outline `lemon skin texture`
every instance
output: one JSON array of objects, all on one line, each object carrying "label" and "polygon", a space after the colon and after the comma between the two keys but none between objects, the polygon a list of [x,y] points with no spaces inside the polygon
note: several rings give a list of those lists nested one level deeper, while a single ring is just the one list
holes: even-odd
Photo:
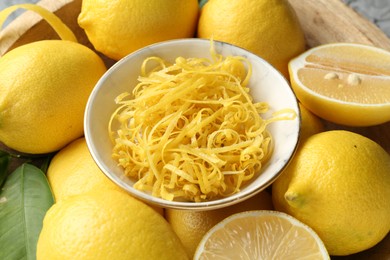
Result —
[{"label": "lemon skin texture", "polygon": [[[77,195],[94,191],[101,192],[111,189],[120,191],[130,196],[127,192],[110,180],[100,169],[95,162],[90,153],[84,136],[73,141],[56,153],[50,162],[47,172],[47,177],[53,193],[56,202]],[[165,214],[163,208],[157,206],[152,205],[150,206],[161,215]]]},{"label": "lemon skin texture", "polygon": [[67,259],[78,260],[113,259],[129,260],[134,259],[189,259],[180,241],[164,218],[150,207],[140,201],[117,190],[106,190],[81,194],[58,202],[51,207],[45,216],[42,230],[39,237],[37,247],[37,260],[63,260]]},{"label": "lemon skin texture", "polygon": [[306,45],[304,34],[294,10],[286,0],[233,0],[229,1],[221,0],[210,0],[202,7],[197,30],[197,37],[202,38],[212,39],[230,43],[246,49],[263,58],[276,68],[287,78],[289,77],[288,68],[288,61],[305,51]]},{"label": "lemon skin texture", "polygon": [[93,159],[88,149],[85,138],[81,137],[73,141],[55,154],[50,163],[47,172],[47,177],[56,201],[62,200],[69,197],[95,190],[96,191],[103,191],[107,189],[112,189],[123,190],[111,181],[99,168]]},{"label": "lemon skin texture", "polygon": [[101,0],[83,0],[82,5],[81,12],[78,18],[78,23],[85,31],[90,41],[97,50],[113,60],[119,60],[130,53],[148,45],[162,41],[181,38],[189,38],[195,35],[198,18],[199,8],[197,0],[126,0],[128,1],[114,0],[109,1]]},{"label": "lemon skin texture", "polygon": [[372,247],[382,240],[390,230],[390,156],[383,148],[373,141],[361,135],[352,132],[341,130],[331,130],[312,135],[300,144],[297,152],[289,165],[272,185],[272,195],[275,209],[285,212],[297,218],[315,230],[323,241],[330,255],[347,255],[357,253]]},{"label": "lemon skin texture", "polygon": [[311,112],[304,106],[300,103],[299,102],[299,107],[301,114],[301,126],[300,139],[301,141],[317,133],[319,133],[325,131],[325,126],[322,120]]},{"label": "lemon skin texture", "polygon": [[80,44],[68,41],[54,40],[45,40],[24,45],[10,51],[0,58],[0,141],[10,148],[25,153],[38,154],[49,153],[58,150],[77,138],[83,136],[83,116],[88,97],[93,87],[106,70],[104,63],[97,54],[88,48]]}]

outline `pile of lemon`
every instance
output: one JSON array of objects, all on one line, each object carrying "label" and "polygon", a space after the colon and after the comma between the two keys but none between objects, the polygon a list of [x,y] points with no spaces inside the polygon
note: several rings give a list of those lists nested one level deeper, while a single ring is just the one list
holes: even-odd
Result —
[{"label": "pile of lemon", "polygon": [[[374,47],[345,43],[324,45],[306,51],[304,34],[294,11],[286,0],[213,0],[205,1],[189,0],[129,0],[125,1],[83,0],[78,22],[85,31],[96,52],[78,43],[74,36],[59,19],[39,6],[24,4],[0,12],[0,25],[15,9],[24,8],[37,12],[47,19],[63,40],[50,40],[30,43],[10,51],[0,58],[0,141],[10,148],[22,153],[33,154],[56,153],[48,168],[47,177],[57,203],[47,212],[37,248],[37,259],[176,259],[230,257],[264,258],[275,256],[296,258],[310,256],[320,259],[328,259],[329,255],[349,255],[365,250],[379,243],[390,232],[390,156],[380,145],[361,135],[348,131],[326,130],[323,119],[342,125],[362,127],[385,123],[390,120],[390,92],[388,86],[390,79],[390,53]],[[147,45],[164,40],[195,37],[224,41],[247,49],[267,60],[289,80],[300,103],[302,127],[299,147],[291,163],[271,187],[248,200],[220,210],[200,211],[187,211],[157,208],[134,199],[106,178],[93,161],[83,137],[83,114],[87,99],[93,87],[106,70],[101,55],[117,60]]]}]

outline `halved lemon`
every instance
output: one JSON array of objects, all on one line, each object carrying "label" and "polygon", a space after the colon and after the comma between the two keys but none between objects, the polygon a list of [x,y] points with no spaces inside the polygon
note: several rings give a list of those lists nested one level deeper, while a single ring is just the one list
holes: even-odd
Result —
[{"label": "halved lemon", "polygon": [[390,121],[390,52],[382,49],[366,45],[350,43],[334,43],[319,46],[308,50],[289,62],[289,70],[292,87],[297,97],[304,106],[319,117],[338,124],[352,126],[368,126],[381,124]]},{"label": "halved lemon", "polygon": [[281,212],[265,210],[255,210],[234,214],[215,225],[203,238],[197,248],[194,259],[211,259],[215,260],[220,259],[330,259],[326,249],[323,243],[316,233],[308,226],[291,216]]}]

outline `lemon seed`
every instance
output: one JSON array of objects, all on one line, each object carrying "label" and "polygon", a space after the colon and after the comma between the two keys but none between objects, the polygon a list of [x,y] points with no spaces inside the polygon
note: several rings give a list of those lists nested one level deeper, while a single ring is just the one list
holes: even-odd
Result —
[{"label": "lemon seed", "polygon": [[353,73],[349,75],[347,80],[348,84],[352,86],[356,86],[360,84],[361,82],[361,78],[356,74]]},{"label": "lemon seed", "polygon": [[331,72],[327,73],[324,77],[324,79],[328,80],[335,79],[339,79],[339,76],[334,72]]}]

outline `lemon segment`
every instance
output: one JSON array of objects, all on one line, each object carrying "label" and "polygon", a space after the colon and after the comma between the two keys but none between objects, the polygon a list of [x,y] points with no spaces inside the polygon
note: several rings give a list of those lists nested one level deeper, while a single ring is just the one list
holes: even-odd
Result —
[{"label": "lemon segment", "polygon": [[320,46],[309,50],[296,58],[291,60],[289,64],[290,77],[292,86],[295,93],[302,104],[319,117],[338,124],[353,126],[369,126],[384,123],[390,120],[390,52],[374,47],[359,44],[345,43],[334,43]]}]

